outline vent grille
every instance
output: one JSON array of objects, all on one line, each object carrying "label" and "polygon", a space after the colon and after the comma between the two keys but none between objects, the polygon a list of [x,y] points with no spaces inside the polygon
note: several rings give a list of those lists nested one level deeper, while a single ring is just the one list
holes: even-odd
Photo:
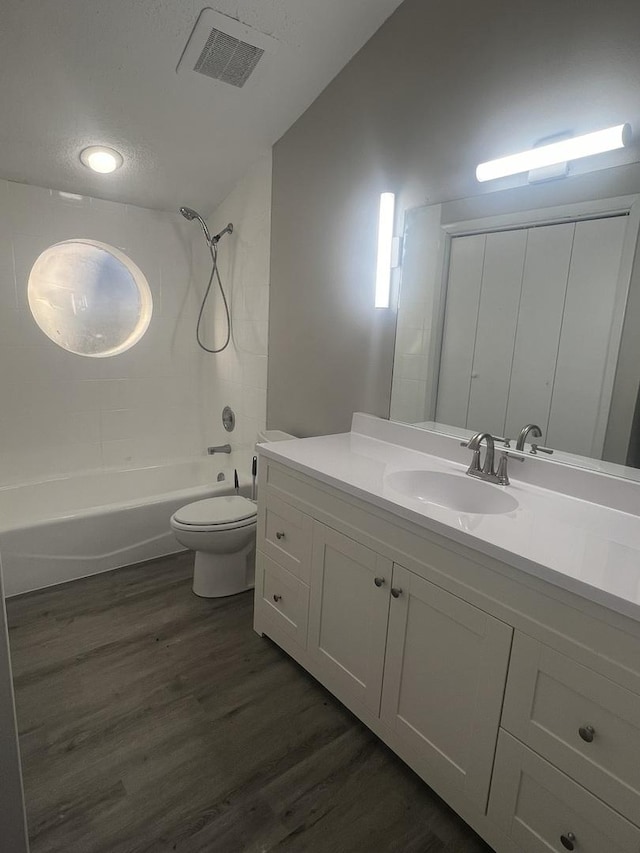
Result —
[{"label": "vent grille", "polygon": [[264,53],[263,49],[233,37],[213,27],[210,33],[193,70],[206,76],[237,87],[243,87]]}]

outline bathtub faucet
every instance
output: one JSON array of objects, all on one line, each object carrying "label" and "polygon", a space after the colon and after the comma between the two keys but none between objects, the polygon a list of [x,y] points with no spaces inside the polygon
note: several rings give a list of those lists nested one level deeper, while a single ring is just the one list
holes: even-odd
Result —
[{"label": "bathtub faucet", "polygon": [[207,452],[210,456],[216,453],[220,453],[231,454],[231,448],[230,444],[226,444],[219,446],[211,446],[207,448]]}]

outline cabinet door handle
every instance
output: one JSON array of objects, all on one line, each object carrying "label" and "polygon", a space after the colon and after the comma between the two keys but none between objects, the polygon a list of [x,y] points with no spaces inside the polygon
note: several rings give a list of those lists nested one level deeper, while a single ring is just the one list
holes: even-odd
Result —
[{"label": "cabinet door handle", "polygon": [[595,734],[595,729],[590,725],[579,727],[579,734],[583,741],[590,743],[593,741]]},{"label": "cabinet door handle", "polygon": [[400,588],[396,588],[392,587],[391,590],[391,595],[395,598],[399,598],[402,593],[402,589]]},{"label": "cabinet door handle", "polygon": [[376,586],[377,587],[381,587],[383,586],[385,582],[385,578],[383,577],[375,577],[374,582]]},{"label": "cabinet door handle", "polygon": [[276,537],[279,541],[280,540],[285,538],[285,532],[283,531],[277,531],[276,533]]},{"label": "cabinet door handle", "polygon": [[565,835],[561,835],[560,839],[563,846],[566,850],[572,851],[575,849],[575,845],[576,837],[574,833],[569,832]]},{"label": "cabinet door handle", "polygon": [[276,603],[280,601],[282,598],[283,597],[279,594],[273,594],[273,599]]}]

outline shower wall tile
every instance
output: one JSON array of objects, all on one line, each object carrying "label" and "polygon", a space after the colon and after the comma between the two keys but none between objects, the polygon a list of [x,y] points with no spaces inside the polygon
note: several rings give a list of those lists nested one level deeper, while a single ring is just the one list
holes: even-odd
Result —
[{"label": "shower wall tile", "polygon": [[[199,230],[176,215],[0,180],[0,485],[71,474],[92,469],[154,464],[205,453],[208,444],[230,442],[237,449],[246,449],[248,466],[258,430],[265,427],[270,238],[271,156],[269,151],[239,183],[209,219],[209,226],[214,233],[232,221],[235,233],[220,243],[220,271],[233,311],[233,336],[228,350],[216,356],[200,351],[195,340],[195,325],[210,271],[209,255]],[[155,305],[149,331],[133,349],[113,358],[90,359],[63,351],[42,334],[28,310],[27,287],[29,273],[38,255],[53,243],[72,238],[94,239],[121,249],[142,269],[149,283]],[[208,303],[202,330],[205,341],[218,346],[227,333],[222,302],[216,287]],[[237,415],[237,429],[230,435],[221,427],[222,406],[231,404]]]},{"label": "shower wall tile", "polygon": [[[194,337],[199,300],[194,290],[192,249],[193,229],[178,214],[166,213],[0,180],[0,485],[63,475],[93,469],[134,464],[155,464],[201,452],[205,444],[205,401],[214,371],[212,363],[203,359]],[[41,333],[28,309],[27,288],[29,273],[38,255],[53,243],[72,238],[95,239],[125,251],[147,276],[154,301],[154,312],[148,332],[136,346],[118,357],[97,359],[80,357],[60,349]]]},{"label": "shower wall tile", "polygon": [[[248,472],[258,432],[266,426],[267,348],[269,291],[271,185],[271,153],[263,157],[239,183],[209,219],[208,225],[212,233],[218,233],[229,221],[234,223],[234,233],[219,243],[219,269],[232,309],[232,337],[229,349],[217,356],[204,355],[212,369],[205,389],[204,428],[208,437],[207,444],[230,442],[233,448],[244,451]],[[205,341],[221,342],[226,329],[222,304],[217,292],[212,301],[208,303],[203,326]],[[193,274],[206,284],[208,273],[206,251],[201,234],[195,234],[193,246]],[[236,414],[236,429],[230,434],[225,432],[220,421],[223,405],[231,405]]]},{"label": "shower wall tile", "polygon": [[242,379],[243,385],[255,388],[267,389],[267,379],[268,361],[267,356],[257,355],[250,353],[244,353],[242,359]]}]

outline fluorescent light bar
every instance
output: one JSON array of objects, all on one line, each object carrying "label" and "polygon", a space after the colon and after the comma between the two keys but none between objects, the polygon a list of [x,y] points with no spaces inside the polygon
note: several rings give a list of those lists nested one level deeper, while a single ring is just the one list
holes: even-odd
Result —
[{"label": "fluorescent light bar", "polygon": [[392,240],[394,220],[395,195],[389,192],[380,194],[380,200],[378,234],[378,245],[375,302],[375,308],[389,308],[390,298]]},{"label": "fluorescent light bar", "polygon": [[537,169],[624,147],[631,140],[631,128],[629,124],[622,124],[617,126],[545,145],[516,154],[479,164],[476,170],[477,181],[482,182]]}]

